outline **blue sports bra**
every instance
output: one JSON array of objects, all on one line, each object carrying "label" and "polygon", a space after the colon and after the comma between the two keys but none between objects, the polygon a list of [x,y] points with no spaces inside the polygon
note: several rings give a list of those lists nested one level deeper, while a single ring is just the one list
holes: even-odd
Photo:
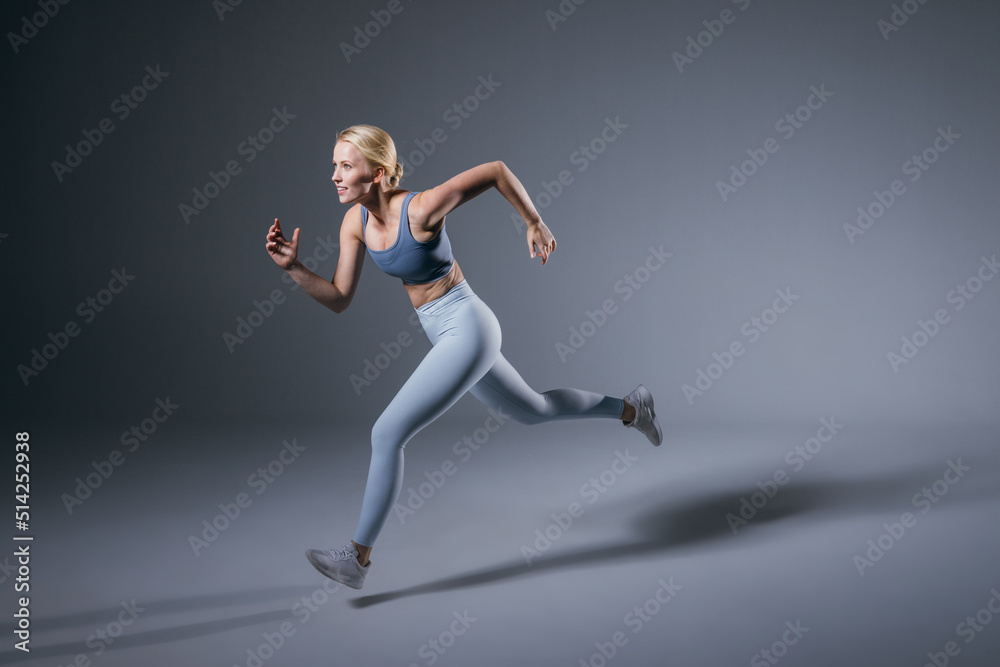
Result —
[{"label": "blue sports bra", "polygon": [[[424,242],[420,242],[413,238],[409,228],[408,213],[408,203],[418,192],[411,192],[406,195],[403,203],[396,241],[391,247],[381,251],[368,248],[369,253],[378,267],[387,274],[401,279],[404,284],[422,284],[436,281],[449,273],[454,262],[450,243],[446,233],[443,220],[440,232],[434,238]],[[368,210],[362,205],[363,235],[366,231]]]}]

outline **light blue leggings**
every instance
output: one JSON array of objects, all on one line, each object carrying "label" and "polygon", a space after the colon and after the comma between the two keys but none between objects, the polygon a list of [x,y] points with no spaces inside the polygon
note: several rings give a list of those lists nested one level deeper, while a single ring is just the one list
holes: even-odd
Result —
[{"label": "light blue leggings", "polygon": [[600,417],[621,419],[624,409],[623,399],[572,388],[561,388],[538,393],[527,384],[500,352],[502,335],[499,322],[491,310],[463,279],[443,296],[416,309],[423,328],[433,346],[376,421],[371,431],[372,453],[359,523],[353,541],[363,546],[372,546],[389,516],[402,488],[405,444],[418,432],[437,418],[469,391],[484,404],[495,409],[502,408],[520,423],[535,424],[551,420]]}]

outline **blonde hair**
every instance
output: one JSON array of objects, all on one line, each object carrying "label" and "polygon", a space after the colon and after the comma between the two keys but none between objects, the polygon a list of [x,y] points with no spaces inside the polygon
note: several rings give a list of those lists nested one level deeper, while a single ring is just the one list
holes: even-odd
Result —
[{"label": "blonde hair", "polygon": [[380,166],[385,170],[385,177],[383,182],[390,188],[397,188],[403,175],[403,165],[397,161],[397,153],[395,145],[390,135],[378,127],[371,125],[360,124],[351,126],[337,133],[336,140],[348,142],[356,147],[368,163],[374,168]]}]

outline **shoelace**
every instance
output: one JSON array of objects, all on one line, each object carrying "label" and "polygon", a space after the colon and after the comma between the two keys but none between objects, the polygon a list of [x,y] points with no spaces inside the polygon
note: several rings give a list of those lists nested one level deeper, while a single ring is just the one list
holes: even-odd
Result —
[{"label": "shoelace", "polygon": [[352,546],[346,546],[338,549],[329,549],[328,552],[333,560],[346,560],[357,559]]}]

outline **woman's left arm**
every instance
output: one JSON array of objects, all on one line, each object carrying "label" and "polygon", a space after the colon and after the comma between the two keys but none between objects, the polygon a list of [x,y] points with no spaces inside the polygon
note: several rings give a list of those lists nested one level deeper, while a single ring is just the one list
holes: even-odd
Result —
[{"label": "woman's left arm", "polygon": [[494,186],[511,204],[528,224],[527,237],[530,258],[536,256],[536,245],[544,266],[549,254],[556,249],[555,239],[541,218],[522,184],[501,160],[477,166],[459,174],[440,185],[422,192],[413,198],[411,205],[415,202],[430,227],[456,208]]}]

